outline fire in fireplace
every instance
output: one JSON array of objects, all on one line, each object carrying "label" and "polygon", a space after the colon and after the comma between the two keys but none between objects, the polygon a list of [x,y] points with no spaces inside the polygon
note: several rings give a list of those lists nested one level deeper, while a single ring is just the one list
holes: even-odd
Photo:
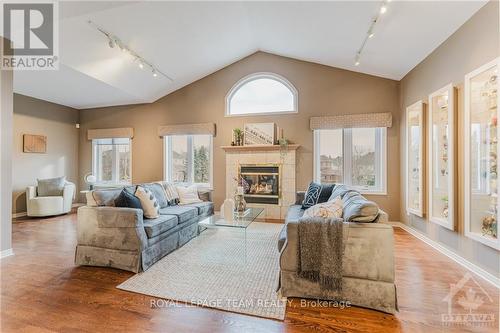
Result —
[{"label": "fire in fireplace", "polygon": [[280,192],[280,166],[276,164],[264,164],[260,165],[240,165],[239,172],[242,179],[249,185],[245,187],[245,193],[244,195],[245,199],[248,203],[279,204]]}]

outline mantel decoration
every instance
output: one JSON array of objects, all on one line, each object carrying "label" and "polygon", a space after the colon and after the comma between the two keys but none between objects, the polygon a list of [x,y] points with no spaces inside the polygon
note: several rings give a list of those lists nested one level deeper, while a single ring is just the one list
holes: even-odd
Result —
[{"label": "mantel decoration", "polygon": [[275,141],[276,133],[276,123],[249,123],[244,125],[244,145],[274,145],[276,140]]},{"label": "mantel decoration", "polygon": [[283,160],[286,156],[288,152],[289,140],[284,137],[283,128],[279,128],[278,132],[280,133],[278,141],[278,145],[280,146],[280,158]]},{"label": "mantel decoration", "polygon": [[233,128],[232,137],[231,146],[242,146],[243,144],[243,131],[239,128],[235,128],[234,130]]}]

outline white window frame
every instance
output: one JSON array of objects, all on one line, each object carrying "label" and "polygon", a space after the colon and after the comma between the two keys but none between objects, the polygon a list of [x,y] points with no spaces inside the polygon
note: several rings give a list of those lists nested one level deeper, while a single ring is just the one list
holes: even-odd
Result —
[{"label": "white window frame", "polygon": [[[352,168],[352,128],[338,129],[342,131],[343,144],[342,151],[343,160],[342,173],[342,179],[343,183],[359,191],[364,194],[375,195],[387,195],[387,129],[384,127],[379,127],[375,132],[375,136],[376,144],[375,148],[376,152],[375,157],[375,166],[376,180],[378,180],[378,185],[373,187],[363,186],[356,186],[352,185],[352,176],[351,172]],[[317,183],[321,181],[320,142],[320,130],[314,130],[314,157],[313,159],[314,179]],[[381,153],[376,153],[378,149]]]},{"label": "white window frame", "polygon": [[[225,103],[225,116],[228,117],[254,116],[255,115],[263,116],[270,115],[275,115],[294,114],[298,113],[298,92],[296,88],[284,77],[280,75],[274,73],[268,72],[257,72],[244,77],[241,79],[231,88],[226,96]],[[288,110],[268,112],[250,113],[236,114],[232,114],[230,108],[230,104],[231,100],[237,91],[243,87],[250,82],[260,79],[270,79],[278,82],[284,85],[288,89],[289,89],[293,96],[293,110]]]},{"label": "white window frame", "polygon": [[[188,157],[189,155],[191,160],[188,164],[188,171],[189,177],[191,181],[179,183],[179,181],[177,184],[189,186],[194,184],[201,188],[211,190],[213,189],[213,136],[208,134],[200,134],[202,135],[206,135],[210,137],[210,145],[209,152],[210,156],[209,163],[210,168],[209,173],[209,183],[196,183],[192,182],[194,177],[193,160],[193,135],[177,135],[180,136],[187,136],[187,141]],[[170,136],[163,136],[163,178],[165,181],[172,182],[172,161],[171,157],[172,155],[172,150]]]},{"label": "white window frame", "polygon": [[[101,161],[97,157],[97,141],[102,140],[111,140],[111,144],[113,148],[112,173],[112,181],[98,181],[94,184],[99,185],[128,185],[132,184],[132,140],[129,138],[104,138],[102,139],[92,139],[92,173],[98,180],[98,171],[101,170],[100,165]],[[117,162],[119,159],[119,153],[115,146],[119,144],[114,143],[115,139],[128,139],[130,160],[130,181],[118,181],[119,169],[119,165]]]}]

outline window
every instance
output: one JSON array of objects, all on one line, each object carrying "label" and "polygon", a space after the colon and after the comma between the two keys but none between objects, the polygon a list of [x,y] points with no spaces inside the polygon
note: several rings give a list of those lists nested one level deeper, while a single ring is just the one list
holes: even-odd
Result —
[{"label": "window", "polygon": [[293,85],[284,78],[278,75],[270,73],[257,73],[246,77],[239,81],[229,92],[226,99],[226,115],[231,116],[251,115],[258,114],[293,113],[297,113],[297,91]]},{"label": "window", "polygon": [[386,127],[382,128],[362,128],[323,130],[314,130],[314,175],[315,181],[323,183],[343,183],[351,186],[365,193],[386,194]]},{"label": "window", "polygon": [[212,181],[212,135],[174,135],[164,137],[165,156],[164,167],[164,178],[168,181],[176,183],[191,184],[196,184],[207,187],[211,187]]},{"label": "window", "polygon": [[131,147],[129,138],[110,138],[108,139],[96,139],[92,140],[93,152],[93,173],[96,177],[97,183],[106,184],[131,184]]}]

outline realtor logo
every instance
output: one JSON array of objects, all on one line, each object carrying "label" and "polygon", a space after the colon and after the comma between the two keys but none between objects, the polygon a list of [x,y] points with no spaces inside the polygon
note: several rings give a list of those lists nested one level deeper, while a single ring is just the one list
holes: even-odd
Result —
[{"label": "realtor logo", "polygon": [[2,31],[3,39],[1,69],[24,70],[47,70],[58,69],[58,6],[57,2],[44,2],[25,2],[3,3],[1,8],[2,12],[1,17],[3,18]]},{"label": "realtor logo", "polygon": [[441,320],[443,325],[448,326],[475,327],[486,327],[495,325],[495,313],[485,313],[481,312],[481,306],[488,303],[493,303],[492,299],[488,294],[468,271],[456,284],[450,284],[450,291],[442,301],[447,303],[448,310],[446,314],[441,314]]}]

